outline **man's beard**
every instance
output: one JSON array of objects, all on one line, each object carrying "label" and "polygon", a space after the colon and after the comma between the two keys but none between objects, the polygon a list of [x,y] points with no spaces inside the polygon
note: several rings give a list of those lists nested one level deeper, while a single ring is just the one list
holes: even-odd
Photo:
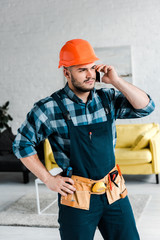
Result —
[{"label": "man's beard", "polygon": [[[88,92],[94,89],[95,84],[94,82],[94,86],[89,88],[90,87],[87,87],[81,86],[81,83],[78,83],[75,78],[74,78],[72,74],[71,75],[71,80],[72,84],[77,91],[82,92]],[[89,78],[91,79],[85,80],[83,81],[86,82],[92,79],[93,80],[95,81],[97,79],[93,78]]]}]

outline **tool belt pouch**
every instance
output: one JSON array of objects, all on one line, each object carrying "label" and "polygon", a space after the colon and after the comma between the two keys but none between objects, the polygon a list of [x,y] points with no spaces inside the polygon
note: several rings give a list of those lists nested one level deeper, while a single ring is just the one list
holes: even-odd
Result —
[{"label": "tool belt pouch", "polygon": [[106,191],[107,197],[109,204],[111,204],[118,200],[122,198],[125,198],[127,194],[127,190],[125,185],[125,181],[123,177],[124,176],[120,176],[118,175],[115,181],[116,185],[112,182],[112,190],[109,186]]},{"label": "tool belt pouch", "polygon": [[[84,180],[84,178],[73,175],[72,178],[74,181],[74,185],[76,189],[76,191],[72,194],[67,194],[67,196],[61,196],[61,204],[72,207],[82,209],[89,210],[91,194],[102,194],[98,192],[96,193],[92,192],[92,185],[93,183],[91,179],[91,182],[89,178]],[[111,204],[116,201],[120,199],[125,197],[127,194],[127,190],[125,184],[124,178],[118,174],[115,179],[114,182],[109,182],[108,178],[109,174],[102,179],[95,182],[105,182],[107,186],[106,190],[104,190],[103,195],[106,191],[107,198],[110,205]],[[117,173],[118,172],[115,166],[110,173],[111,174],[115,172],[115,169]]]},{"label": "tool belt pouch", "polygon": [[90,202],[90,191],[86,188],[86,184],[85,184],[82,182],[75,182],[74,187],[75,185],[76,191],[72,194],[67,194],[67,196],[61,196],[61,204],[72,207],[82,209],[89,210]]}]

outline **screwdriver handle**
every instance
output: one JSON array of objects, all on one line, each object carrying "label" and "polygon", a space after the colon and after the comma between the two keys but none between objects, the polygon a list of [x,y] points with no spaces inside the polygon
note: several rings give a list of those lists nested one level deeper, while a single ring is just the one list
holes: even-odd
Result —
[{"label": "screwdriver handle", "polygon": [[67,177],[71,178],[72,176],[72,167],[68,167],[66,173],[66,177]]}]

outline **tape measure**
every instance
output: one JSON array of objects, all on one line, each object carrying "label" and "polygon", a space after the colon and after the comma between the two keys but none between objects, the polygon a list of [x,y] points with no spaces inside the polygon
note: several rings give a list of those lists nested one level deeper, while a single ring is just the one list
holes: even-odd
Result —
[{"label": "tape measure", "polygon": [[92,192],[99,193],[104,192],[106,188],[106,186],[104,182],[98,182],[94,184],[92,188]]}]

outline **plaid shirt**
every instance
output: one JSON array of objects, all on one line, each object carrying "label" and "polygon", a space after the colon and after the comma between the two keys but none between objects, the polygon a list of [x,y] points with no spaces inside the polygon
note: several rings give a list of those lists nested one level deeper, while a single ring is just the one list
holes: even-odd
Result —
[{"label": "plaid shirt", "polygon": [[[59,108],[57,104],[52,97],[46,97],[35,104],[31,111],[27,114],[27,118],[20,128],[18,129],[18,133],[13,144],[13,150],[17,158],[22,158],[36,154],[35,146],[37,145],[46,138],[48,138],[52,147],[54,154],[55,159],[57,163],[61,168],[65,169],[69,165],[70,151],[70,141],[68,133],[68,129],[67,125]],[[107,120],[107,117],[101,102],[101,100],[95,89],[91,91],[91,93],[88,102],[85,104],[81,99],[77,97],[74,93],[68,86],[67,83],[63,91],[57,91],[62,100],[62,101],[66,108],[70,113],[72,121],[75,126],[85,125],[103,122]],[[155,106],[151,98],[149,104],[145,108],[141,109],[134,109],[122,93],[114,89],[103,88],[103,90],[108,97],[109,101],[109,106],[111,114],[113,121],[112,127],[113,139],[113,145],[115,148],[116,142],[116,132],[115,121],[117,118],[122,119],[136,118],[140,118],[148,115],[153,111]]]}]

